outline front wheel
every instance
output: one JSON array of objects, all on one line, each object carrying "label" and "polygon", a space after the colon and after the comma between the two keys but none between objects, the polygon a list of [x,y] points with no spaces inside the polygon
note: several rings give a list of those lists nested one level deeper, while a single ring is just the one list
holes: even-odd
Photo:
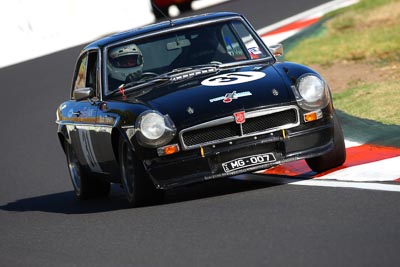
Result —
[{"label": "front wheel", "polygon": [[337,118],[336,113],[333,119],[334,127],[333,132],[334,130],[333,138],[334,144],[334,148],[326,154],[312,158],[306,159],[307,164],[313,171],[317,172],[321,172],[340,166],[345,162],[346,156],[346,150],[345,146],[344,137],[340,123]]},{"label": "front wheel", "polygon": [[160,203],[159,202],[163,199],[164,191],[156,189],[150,178],[146,172],[143,165],[140,161],[136,159],[135,155],[129,143],[125,140],[121,140],[119,146],[119,158],[121,178],[126,197],[131,207]]},{"label": "front wheel", "polygon": [[74,190],[75,194],[78,199],[82,200],[94,197],[105,197],[109,194],[111,187],[109,182],[101,180],[101,179],[89,174],[84,170],[79,162],[74,150],[72,146],[67,142],[65,142],[65,146],[66,152],[67,162],[71,180]]}]

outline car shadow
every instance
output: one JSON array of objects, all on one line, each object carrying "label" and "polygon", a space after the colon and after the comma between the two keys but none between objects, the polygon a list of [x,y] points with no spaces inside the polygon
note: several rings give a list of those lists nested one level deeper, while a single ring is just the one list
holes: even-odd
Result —
[{"label": "car shadow", "polygon": [[115,198],[111,195],[106,198],[100,198],[81,201],[76,198],[73,191],[63,192],[39,196],[16,200],[0,207],[1,210],[16,212],[23,212],[38,211],[51,213],[72,214],[82,214],[106,212],[125,208],[126,206],[124,202],[125,199]]},{"label": "car shadow", "polygon": [[163,204],[173,204],[171,203],[190,201],[206,198],[217,197],[225,195],[238,193],[255,190],[267,188],[277,185],[273,184],[267,182],[267,180],[263,181],[257,180],[258,181],[247,179],[248,180],[240,179],[236,179],[236,177],[231,178],[224,178],[200,183],[183,187],[180,187],[173,189],[167,191]]},{"label": "car shadow", "polygon": [[[126,209],[130,207],[125,199],[124,193],[119,185],[113,185],[110,195],[106,198],[93,199],[81,201],[76,198],[73,191],[69,191],[21,199],[9,203],[0,207],[0,210],[15,212],[23,212],[38,211],[51,213],[72,214],[83,214],[98,213]],[[164,200],[160,203],[156,205],[151,205],[138,208],[145,208],[151,206],[156,206],[196,200],[214,197],[220,197],[228,194],[232,194],[272,187],[278,184],[267,183],[269,179],[253,181],[250,179],[240,179],[224,178],[173,189],[167,191]]]}]

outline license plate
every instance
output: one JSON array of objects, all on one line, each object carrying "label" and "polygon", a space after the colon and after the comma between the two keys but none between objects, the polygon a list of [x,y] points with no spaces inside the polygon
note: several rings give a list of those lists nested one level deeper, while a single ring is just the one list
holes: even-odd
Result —
[{"label": "license plate", "polygon": [[272,153],[267,153],[263,154],[253,155],[251,156],[235,159],[221,164],[225,172],[231,172],[240,169],[247,168],[253,166],[264,164],[276,161],[275,155]]}]

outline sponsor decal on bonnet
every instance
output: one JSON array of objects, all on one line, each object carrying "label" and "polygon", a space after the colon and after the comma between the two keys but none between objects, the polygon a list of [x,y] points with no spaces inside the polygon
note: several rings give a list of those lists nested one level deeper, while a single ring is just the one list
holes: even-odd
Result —
[{"label": "sponsor decal on bonnet", "polygon": [[254,71],[242,71],[244,72],[227,73],[211,77],[207,79],[202,81],[201,84],[205,86],[221,86],[237,84],[250,82],[253,81],[263,78],[266,74],[264,72]]},{"label": "sponsor decal on bonnet", "polygon": [[229,103],[233,101],[231,100],[237,99],[242,97],[251,96],[252,94],[252,93],[248,91],[236,93],[238,92],[234,91],[233,92],[225,94],[225,96],[222,96],[211,99],[209,99],[210,103],[211,103],[219,101],[223,101],[223,103]]}]

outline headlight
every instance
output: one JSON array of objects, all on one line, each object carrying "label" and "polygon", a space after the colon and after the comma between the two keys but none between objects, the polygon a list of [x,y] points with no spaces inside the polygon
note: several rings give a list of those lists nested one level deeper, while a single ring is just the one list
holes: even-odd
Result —
[{"label": "headlight", "polygon": [[296,87],[298,91],[297,98],[296,96],[298,102],[301,107],[307,110],[312,110],[317,108],[320,109],[325,107],[329,102],[330,97],[329,96],[329,92],[327,86],[323,80],[316,76],[312,74],[307,74],[300,77],[297,81]]},{"label": "headlight", "polygon": [[325,88],[324,83],[324,82],[315,76],[308,75],[300,79],[299,78],[298,86],[299,92],[305,101],[310,102],[315,102],[321,99],[324,95]]},{"label": "headlight", "polygon": [[165,132],[166,124],[165,126],[164,118],[158,114],[156,113],[148,113],[141,118],[140,127],[141,132],[147,139],[154,140],[159,139]]},{"label": "headlight", "polygon": [[142,145],[148,147],[156,147],[164,145],[171,141],[177,131],[172,121],[168,115],[163,115],[156,111],[146,111],[139,115],[136,124],[138,142]]}]

